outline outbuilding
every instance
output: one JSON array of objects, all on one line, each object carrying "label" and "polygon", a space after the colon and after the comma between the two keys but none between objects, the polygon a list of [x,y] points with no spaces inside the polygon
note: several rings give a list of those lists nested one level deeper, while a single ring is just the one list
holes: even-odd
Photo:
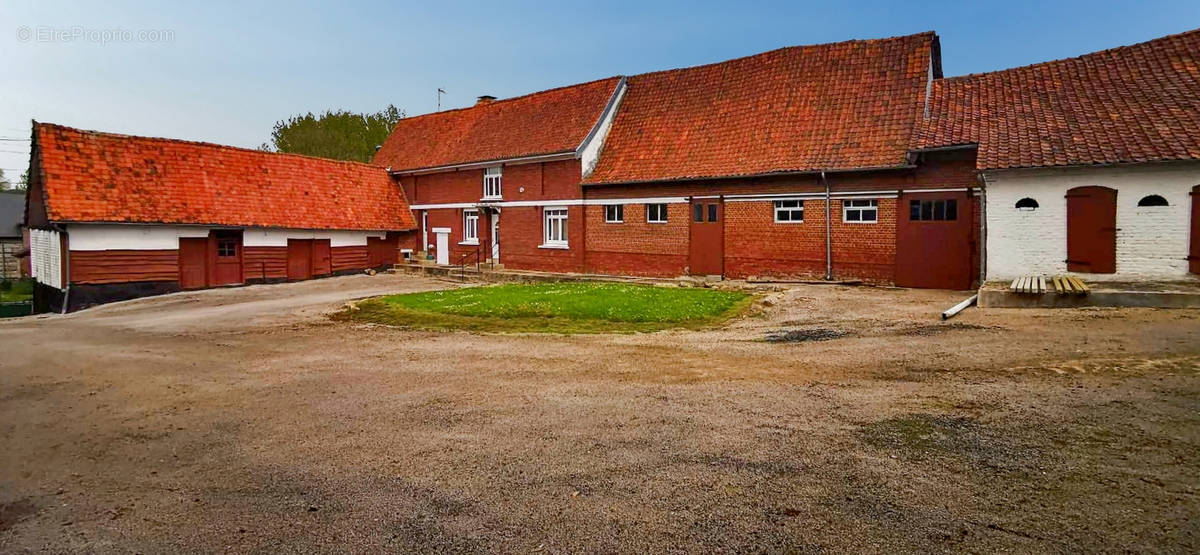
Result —
[{"label": "outbuilding", "polygon": [[250,150],[207,143],[102,133],[34,122],[26,219],[30,232],[31,271],[37,282],[35,301],[39,310],[74,310],[96,304],[187,289],[303,279],[388,267],[399,257],[398,236],[415,228],[407,201],[384,169],[364,164]]}]

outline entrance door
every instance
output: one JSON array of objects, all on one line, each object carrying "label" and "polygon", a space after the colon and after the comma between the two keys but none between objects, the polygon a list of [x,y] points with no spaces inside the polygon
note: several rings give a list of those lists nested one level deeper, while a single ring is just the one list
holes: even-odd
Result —
[{"label": "entrance door", "polygon": [[1200,185],[1194,186],[1190,194],[1192,199],[1190,249],[1189,258],[1189,272],[1194,273],[1200,273]]},{"label": "entrance door", "polygon": [[195,289],[207,287],[207,270],[208,238],[179,238],[179,249],[180,284],[183,289]]},{"label": "entrance door", "polygon": [[1074,272],[1099,273],[1116,273],[1116,190],[1098,186],[1085,186],[1071,189],[1067,191],[1067,270]]},{"label": "entrance door", "polygon": [[288,239],[287,244],[287,271],[286,275],[288,280],[304,280],[312,277],[313,259],[313,239]]},{"label": "entrance door", "polygon": [[720,199],[694,199],[691,205],[691,214],[689,252],[689,263],[690,273],[694,275],[723,275],[723,205]]},{"label": "entrance door", "polygon": [[435,262],[439,265],[449,265],[449,228],[434,228],[434,232],[436,236],[436,258]]},{"label": "entrance door", "polygon": [[214,265],[211,285],[215,286],[233,284],[239,284],[243,282],[242,259],[242,231],[213,231],[209,237],[214,250],[213,255]]},{"label": "entrance door", "polygon": [[499,222],[499,213],[495,212],[490,215],[491,222],[490,227],[491,257],[494,263],[500,263]]},{"label": "entrance door", "polygon": [[428,224],[428,212],[423,210],[422,215],[421,231],[422,229],[422,241],[418,251],[423,252],[428,250],[430,244],[428,235],[429,231]]},{"label": "entrance door", "polygon": [[331,273],[331,239],[318,239],[313,241],[313,258],[312,275],[317,276],[327,275]]},{"label": "entrance door", "polygon": [[965,192],[937,193],[904,193],[899,199],[897,223],[895,284],[903,287],[965,290],[971,288],[974,251],[970,243],[973,224],[972,198]]}]

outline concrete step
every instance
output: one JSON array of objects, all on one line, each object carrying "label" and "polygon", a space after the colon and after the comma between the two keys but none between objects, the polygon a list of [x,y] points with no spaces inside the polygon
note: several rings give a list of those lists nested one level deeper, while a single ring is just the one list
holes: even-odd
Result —
[{"label": "concrete step", "polygon": [[1042,293],[1018,293],[1010,289],[1010,282],[989,282],[979,289],[978,306],[982,308],[1067,308],[1090,307],[1142,307],[1165,308],[1200,308],[1200,281],[1188,282],[1161,282],[1123,283],[1096,281],[1088,281],[1089,291],[1083,295],[1063,295],[1053,290]]}]

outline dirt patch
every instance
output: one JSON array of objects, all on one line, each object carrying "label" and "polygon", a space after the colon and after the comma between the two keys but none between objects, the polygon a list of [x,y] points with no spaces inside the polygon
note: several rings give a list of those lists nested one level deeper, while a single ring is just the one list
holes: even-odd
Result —
[{"label": "dirt patch", "polygon": [[774,330],[769,332],[764,336],[763,340],[770,343],[787,343],[813,341],[823,341],[842,338],[852,335],[847,332],[830,329],[816,328],[814,329]]},{"label": "dirt patch", "polygon": [[[938,321],[940,311],[960,300],[962,293],[805,285],[772,293],[773,305],[712,330],[570,336],[437,333],[329,321],[326,315],[359,296],[459,286],[412,277],[353,278],[183,294],[67,315],[0,322],[0,487],[4,508],[0,552],[267,552],[396,551],[611,552],[713,551],[892,552],[1200,551],[1200,311],[1131,310],[967,310],[950,322]],[[767,334],[795,332],[799,343],[767,343]]]},{"label": "dirt patch", "polygon": [[37,513],[39,507],[30,499],[26,498],[4,503],[0,503],[0,533],[4,532],[19,522],[24,518]]}]

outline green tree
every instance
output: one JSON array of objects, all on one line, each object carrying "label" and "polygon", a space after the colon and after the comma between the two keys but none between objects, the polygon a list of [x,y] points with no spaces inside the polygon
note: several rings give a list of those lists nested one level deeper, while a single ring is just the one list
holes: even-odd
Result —
[{"label": "green tree", "polygon": [[300,154],[334,159],[369,162],[375,152],[377,146],[382,144],[398,120],[405,117],[405,112],[389,104],[383,111],[367,114],[358,114],[343,110],[327,111],[317,115],[310,113],[279,121],[274,125],[271,142],[262,144],[261,150]]}]

